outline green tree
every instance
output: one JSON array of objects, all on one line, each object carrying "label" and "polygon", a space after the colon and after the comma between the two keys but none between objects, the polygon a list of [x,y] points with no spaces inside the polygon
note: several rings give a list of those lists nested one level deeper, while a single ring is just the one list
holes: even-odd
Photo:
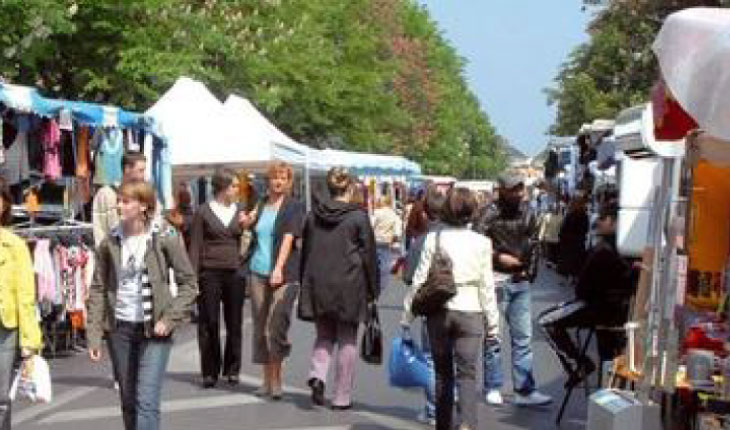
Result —
[{"label": "green tree", "polygon": [[728,6],[728,0],[585,0],[584,6],[595,14],[587,30],[590,36],[589,41],[575,48],[562,66],[556,79],[556,86],[546,90],[548,103],[557,107],[557,117],[549,133],[556,135],[574,135],[582,124],[598,118],[613,118],[620,110],[647,100],[651,87],[658,76],[658,67],[651,46],[666,16],[684,8],[694,6]]}]

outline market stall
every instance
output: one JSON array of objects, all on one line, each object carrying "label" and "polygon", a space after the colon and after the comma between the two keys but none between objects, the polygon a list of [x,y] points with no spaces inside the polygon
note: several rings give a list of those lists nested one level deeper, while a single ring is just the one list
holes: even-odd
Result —
[{"label": "market stall", "polygon": [[[616,361],[617,374],[635,383],[638,398],[643,412],[655,411],[657,402],[664,406],[664,427],[671,429],[697,428],[720,429],[730,425],[730,361],[725,359],[730,331],[727,309],[730,286],[730,172],[727,162],[730,158],[730,97],[730,11],[726,9],[692,8],[672,14],[665,22],[653,46],[660,65],[662,80],[655,88],[649,108],[641,111],[641,121],[635,134],[641,139],[626,139],[626,146],[634,155],[657,156],[659,173],[654,183],[647,244],[643,254],[643,270],[633,314],[633,325],[639,332],[633,335],[626,356]],[[591,405],[601,410],[597,395]]]},{"label": "market stall", "polygon": [[151,170],[157,173],[152,179],[159,187],[164,171],[162,153],[165,143],[154,135],[152,121],[147,117],[112,106],[43,97],[35,88],[0,83],[0,127],[3,141],[0,147],[0,174],[10,185],[14,201],[12,209],[14,221],[10,228],[25,240],[31,250],[37,282],[37,306],[47,354],[56,354],[82,345],[85,320],[85,301],[94,265],[92,226],[86,222],[93,193],[100,186],[118,184],[121,180],[121,159],[125,150],[148,151]]}]

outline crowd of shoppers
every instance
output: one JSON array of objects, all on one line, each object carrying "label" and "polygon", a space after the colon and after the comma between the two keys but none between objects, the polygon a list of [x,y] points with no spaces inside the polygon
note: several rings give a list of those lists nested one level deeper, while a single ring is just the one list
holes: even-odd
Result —
[{"label": "crowd of shoppers", "polygon": [[[538,220],[526,197],[525,179],[511,172],[499,177],[496,201],[458,187],[443,191],[429,184],[408,207],[405,226],[388,195],[380,198],[371,216],[363,199],[362,186],[343,168],[334,168],[326,174],[327,194],[314,195],[310,212],[292,195],[293,169],[285,163],[273,163],[268,168],[265,194],[255,202],[246,177],[226,169],[216,170],[212,177],[213,199],[193,209],[191,194],[181,187],[176,194],[176,209],[160,218],[154,187],[144,182],[145,156],[131,153],[124,156],[122,185],[102,190],[95,202],[97,261],[89,295],[87,333],[90,359],[99,362],[105,337],[118,383],[125,429],[157,429],[160,425],[160,395],[176,327],[189,320],[192,304],[197,304],[199,353],[203,388],[213,388],[221,378],[231,385],[238,384],[242,361],[243,316],[246,293],[250,296],[253,327],[252,362],[262,366],[262,384],[255,394],[274,400],[282,399],[283,364],[292,350],[288,335],[295,303],[299,319],[313,323],[316,332],[307,382],[314,405],[326,404],[326,383],[331,364],[335,367],[330,406],[335,411],[353,408],[358,330],[390,280],[395,251],[405,241],[403,279],[407,287],[401,325],[410,336],[412,298],[427,284],[435,254],[448,259],[456,293],[444,306],[422,318],[421,344],[436,377],[425,389],[426,404],[419,419],[441,430],[451,429],[456,421],[460,430],[477,430],[478,384],[488,404],[502,405],[502,319],[510,342],[514,404],[519,406],[544,405],[552,399],[538,391],[533,370],[531,288],[536,276],[538,252]],[[615,251],[616,210],[603,210],[596,224],[600,243],[585,257],[585,236],[589,228],[584,198],[574,200],[560,234],[563,269],[577,280],[576,299],[542,313],[538,319],[568,376],[567,385],[575,385],[596,367],[579,354],[566,329],[587,324],[618,324],[625,314],[633,283],[631,269]],[[41,333],[35,318],[34,283],[28,247],[4,226],[9,222],[10,200],[6,184],[0,178],[0,268],[14,266],[17,270],[0,270],[0,429],[9,429],[10,402],[6,395],[18,348],[26,359],[41,350]],[[617,348],[617,339],[598,340],[607,357]],[[220,323],[222,306],[226,344],[221,348]],[[483,361],[483,382],[477,383],[477,365]],[[171,292],[171,273],[177,288]]]}]

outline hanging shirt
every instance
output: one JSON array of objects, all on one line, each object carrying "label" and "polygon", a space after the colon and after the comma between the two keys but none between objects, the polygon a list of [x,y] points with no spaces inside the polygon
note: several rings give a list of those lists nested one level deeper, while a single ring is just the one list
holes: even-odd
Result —
[{"label": "hanging shirt", "polygon": [[99,129],[95,135],[94,139],[98,145],[98,149],[94,182],[95,184],[106,185],[120,184],[122,179],[122,168],[121,163],[124,150],[122,135],[121,129]]},{"label": "hanging shirt", "polygon": [[61,178],[60,145],[60,130],[57,123],[53,120],[49,120],[44,125],[41,137],[41,143],[43,151],[43,172],[45,177],[54,180]]},{"label": "hanging shirt", "polygon": [[236,204],[231,204],[227,206],[222,205],[217,201],[214,200],[210,202],[210,207],[213,212],[225,227],[229,226],[238,209]]},{"label": "hanging shirt", "polygon": [[10,146],[6,147],[5,156],[5,163],[0,166],[0,177],[3,177],[9,185],[13,185],[18,184],[28,179],[30,174],[27,133],[18,131],[14,136],[14,140]]},{"label": "hanging shirt", "polygon": [[256,246],[253,255],[251,259],[250,268],[254,273],[264,276],[269,276],[273,268],[272,267],[273,242],[274,236],[274,227],[277,214],[277,210],[273,208],[266,206],[262,211],[258,221],[255,227],[256,239]]},{"label": "hanging shirt", "polygon": [[121,238],[121,269],[118,282],[117,297],[117,302],[115,306],[115,318],[122,321],[133,322],[145,322],[143,288],[149,288],[148,279],[145,279],[144,259],[147,248],[148,234],[134,236]]}]

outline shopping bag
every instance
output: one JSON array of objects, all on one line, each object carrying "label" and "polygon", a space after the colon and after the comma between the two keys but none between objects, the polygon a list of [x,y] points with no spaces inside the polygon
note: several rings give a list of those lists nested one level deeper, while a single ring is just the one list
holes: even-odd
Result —
[{"label": "shopping bag", "polygon": [[410,339],[402,337],[395,337],[392,341],[388,367],[389,375],[389,382],[391,386],[401,388],[422,388],[426,389],[433,384],[434,375],[428,365],[426,357],[417,345]]},{"label": "shopping bag", "polygon": [[38,355],[34,356],[24,361],[11,387],[10,394],[10,398],[14,401],[16,397],[26,398],[33,402],[40,402],[49,403],[52,398],[50,371],[49,367],[46,361]]},{"label": "shopping bag", "polygon": [[367,318],[365,322],[365,329],[361,341],[360,355],[363,361],[370,364],[382,364],[382,333],[377,310],[377,305],[374,303],[368,303]]}]

